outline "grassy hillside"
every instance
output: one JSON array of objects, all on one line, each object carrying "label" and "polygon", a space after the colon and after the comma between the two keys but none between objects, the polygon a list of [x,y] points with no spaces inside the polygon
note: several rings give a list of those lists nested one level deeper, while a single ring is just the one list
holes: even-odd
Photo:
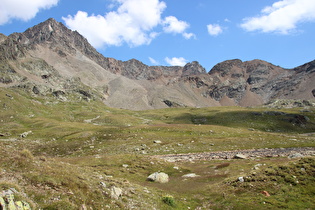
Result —
[{"label": "grassy hillside", "polygon": [[[315,147],[315,126],[314,107],[303,107],[287,109],[275,109],[263,107],[246,108],[236,107],[174,108],[158,110],[136,111],[109,108],[99,101],[87,101],[77,98],[64,102],[51,97],[42,97],[30,95],[20,89],[0,89],[0,187],[2,191],[11,188],[17,189],[16,200],[24,200],[31,204],[33,208],[54,209],[77,209],[87,207],[98,209],[114,208],[121,209],[185,209],[189,208],[214,209],[266,209],[289,208],[294,209],[315,207],[312,201],[315,192],[312,186],[315,168],[315,158],[290,159],[286,157],[203,161],[170,163],[153,157],[152,155],[265,148],[310,147]],[[165,184],[151,183],[146,180],[147,176],[156,171],[162,171],[170,175],[170,182]],[[113,187],[121,188],[123,194],[116,200],[112,195]],[[200,176],[193,178],[182,178],[187,173],[195,173]],[[241,183],[236,180],[239,176],[248,177]],[[260,191],[268,191],[271,196],[265,197]],[[253,172],[253,167],[258,164],[263,165]]]}]

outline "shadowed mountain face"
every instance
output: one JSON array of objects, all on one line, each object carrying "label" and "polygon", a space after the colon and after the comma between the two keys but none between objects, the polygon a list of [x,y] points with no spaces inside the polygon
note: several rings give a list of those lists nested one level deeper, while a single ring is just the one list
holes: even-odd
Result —
[{"label": "shadowed mountain face", "polygon": [[75,98],[79,98],[87,100],[102,100],[107,105],[113,107],[137,110],[184,106],[199,107],[229,105],[251,106],[264,104],[274,99],[315,99],[315,60],[293,69],[285,69],[261,60],[255,60],[243,62],[237,59],[225,61],[216,65],[208,72],[196,61],[187,64],[183,67],[148,66],[135,59],[123,62],[113,58],[105,57],[96,51],[85,38],[75,31],[71,31],[62,24],[52,19],[48,20],[33,27],[22,33],[14,33],[7,37],[0,33],[0,87],[16,87],[23,88],[33,94],[41,96],[53,96],[60,100],[69,100]]}]

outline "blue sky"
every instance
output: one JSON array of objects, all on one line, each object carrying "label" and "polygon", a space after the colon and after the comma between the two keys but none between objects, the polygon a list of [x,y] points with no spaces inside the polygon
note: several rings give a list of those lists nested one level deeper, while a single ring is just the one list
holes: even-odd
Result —
[{"label": "blue sky", "polygon": [[148,65],[183,65],[196,60],[208,70],[216,64],[225,60],[238,58],[244,61],[255,59],[262,59],[285,68],[293,68],[315,59],[315,0],[266,0],[262,1],[244,0],[143,0],[78,0],[74,1],[68,0],[38,0],[34,1],[16,0],[1,0],[0,9],[0,33],[8,35],[14,32],[23,32],[28,28],[52,17],[61,22],[71,29],[78,31],[89,40],[92,45],[105,56],[125,61],[134,58],[139,60]]}]

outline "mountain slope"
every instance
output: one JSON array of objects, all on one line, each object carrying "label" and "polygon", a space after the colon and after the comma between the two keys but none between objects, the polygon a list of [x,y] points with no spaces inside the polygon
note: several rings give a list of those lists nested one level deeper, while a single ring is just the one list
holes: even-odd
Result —
[{"label": "mountain slope", "polygon": [[227,105],[238,105],[245,106],[260,105],[274,99],[280,98],[291,99],[313,99],[315,94],[315,72],[314,61],[293,69],[284,69],[264,61],[256,60],[243,62],[237,59],[222,62],[213,67],[208,73],[198,62],[191,62],[182,67],[148,66],[134,59],[125,62],[103,56],[92,47],[85,38],[75,31],[71,31],[62,24],[52,18],[29,29],[22,33],[14,33],[7,37],[0,34],[0,54],[1,62],[0,87],[24,87],[34,94],[41,95],[52,95],[65,101],[71,94],[75,94],[75,98],[102,100],[107,106],[137,110],[184,106],[201,107]]}]

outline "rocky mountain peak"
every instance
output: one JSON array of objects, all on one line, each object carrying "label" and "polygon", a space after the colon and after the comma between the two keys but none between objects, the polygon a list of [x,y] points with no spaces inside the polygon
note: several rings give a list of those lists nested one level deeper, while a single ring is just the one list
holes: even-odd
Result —
[{"label": "rocky mountain peak", "polygon": [[217,74],[221,76],[222,77],[224,77],[228,75],[232,74],[236,71],[240,71],[244,68],[243,63],[240,59],[234,59],[225,61],[222,62],[217,64],[210,70],[209,74],[212,75]]},{"label": "rocky mountain peak", "polygon": [[182,76],[188,76],[201,74],[205,74],[206,72],[205,68],[200,65],[198,61],[194,61],[190,63],[187,63],[183,68]]},{"label": "rocky mountain peak", "polygon": [[0,33],[0,44],[5,40],[7,39],[7,36],[3,35],[5,34]]},{"label": "rocky mountain peak", "polygon": [[55,19],[51,18],[39,24],[28,29],[22,33],[14,33],[9,36],[14,39],[23,45],[29,47],[27,48],[34,49],[38,45],[45,45],[59,53],[62,57],[69,53],[74,54],[78,50],[85,54],[96,54],[100,55],[89,43],[86,38],[85,38],[76,31],[73,31],[69,29],[60,22],[57,22]]},{"label": "rocky mountain peak", "polygon": [[312,61],[298,67],[294,68],[294,71],[297,72],[302,72],[302,71],[311,73],[314,72],[315,72],[315,60]]}]

